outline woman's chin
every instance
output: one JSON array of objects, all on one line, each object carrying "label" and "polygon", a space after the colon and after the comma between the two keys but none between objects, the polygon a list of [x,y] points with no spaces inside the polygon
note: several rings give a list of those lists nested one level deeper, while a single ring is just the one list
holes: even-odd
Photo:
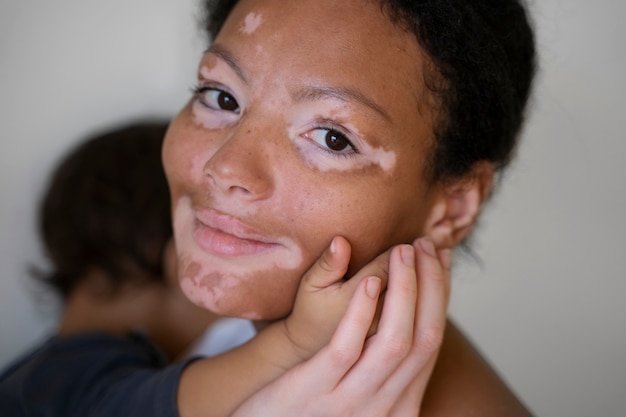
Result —
[{"label": "woman's chin", "polygon": [[208,267],[205,263],[183,257],[179,258],[179,281],[181,289],[187,298],[195,304],[216,314],[228,317],[234,317],[252,320],[273,320],[286,316],[289,312],[293,303],[299,283],[300,275],[276,268],[266,271],[250,271],[235,273],[227,268]]}]

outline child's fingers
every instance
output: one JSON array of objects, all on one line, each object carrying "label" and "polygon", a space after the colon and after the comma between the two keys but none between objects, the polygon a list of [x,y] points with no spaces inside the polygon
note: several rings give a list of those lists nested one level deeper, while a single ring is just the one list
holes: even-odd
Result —
[{"label": "child's fingers", "polygon": [[415,252],[413,247],[409,245],[401,245],[393,248],[389,263],[389,279],[384,301],[384,306],[380,318],[379,326],[377,330],[377,339],[385,342],[378,345],[381,353],[387,356],[390,363],[402,360],[411,348],[415,320],[414,316],[417,296],[417,287],[415,267]]},{"label": "child's fingers", "polygon": [[302,364],[299,370],[308,376],[305,392],[319,399],[326,399],[332,403],[337,399],[360,398],[359,403],[364,405],[359,415],[377,416],[382,415],[398,416],[415,415],[418,410],[435,363],[441,339],[437,331],[444,328],[449,289],[449,252],[435,252],[429,241],[416,243],[414,248],[408,245],[401,245],[392,249],[389,260],[389,280],[379,332],[367,339],[367,332],[376,311],[377,299],[382,289],[381,281],[375,276],[360,278],[345,314],[329,344],[309,361]]},{"label": "child's fingers", "polygon": [[393,249],[389,249],[375,258],[375,259],[362,268],[347,280],[344,285],[349,285],[353,282],[358,282],[367,276],[376,276],[382,279],[382,288],[386,288],[387,281],[389,274],[389,263],[391,251]]},{"label": "child's fingers", "polygon": [[335,236],[330,244],[314,264],[307,272],[303,278],[302,283],[312,289],[318,289],[325,288],[342,279],[346,274],[350,258],[351,250],[350,245],[346,239],[340,236]]},{"label": "child's fingers", "polygon": [[446,322],[446,316],[449,299],[450,287],[450,257],[449,250],[445,249],[436,253],[432,241],[425,239],[421,239],[416,243],[419,248],[417,252],[420,260],[417,265],[418,277],[418,309],[415,335],[416,339],[415,343],[428,350],[437,350],[440,346]]},{"label": "child's fingers", "polygon": [[[382,291],[386,288],[390,271],[390,260],[393,247],[378,256],[372,261],[362,268],[356,273],[341,285],[341,291],[345,294],[352,294],[361,281],[365,278],[375,276],[381,279]],[[381,297],[378,304],[374,319],[368,332],[368,336],[377,332],[380,317],[382,312],[383,298]],[[410,249],[409,245],[406,246]]]},{"label": "child's fingers", "polygon": [[368,277],[362,279],[353,296],[344,315],[339,324],[329,344],[310,361],[318,372],[328,377],[327,382],[333,388],[338,384],[359,358],[363,349],[367,335],[375,313],[379,295],[382,287],[380,277]]},{"label": "child's fingers", "polygon": [[[368,277],[378,277],[381,281],[381,292],[385,290],[388,281],[390,256],[392,249],[389,249],[375,258],[375,259],[362,268],[341,285],[341,289],[344,294],[352,294],[362,280]],[[380,312],[382,305],[382,300],[379,300],[377,315],[369,331],[369,335],[373,334],[377,328]]]},{"label": "child's fingers", "polygon": [[[411,353],[386,384],[387,388],[395,392],[410,383],[419,373],[432,371],[441,344],[446,323],[449,297],[450,259],[448,250],[436,252],[431,240],[422,238],[414,244],[417,256],[417,262],[416,266],[418,281],[418,288],[413,345]],[[421,378],[425,385],[427,379]]]},{"label": "child's fingers", "polygon": [[[267,409],[268,402],[273,402],[284,415],[304,415],[302,410],[306,410],[306,415],[325,415],[329,406],[334,410],[333,415],[341,416],[349,414],[343,409],[350,410],[360,409],[362,403],[368,409],[373,388],[378,387],[368,381],[368,375],[360,374],[361,385],[355,386],[355,390],[347,392],[341,389],[341,382],[347,375],[352,373],[353,365],[359,360],[376,307],[381,288],[381,280],[375,276],[362,279],[349,303],[346,311],[328,345],[308,360],[292,368],[285,374],[254,395],[256,401],[247,401],[244,407],[238,409],[237,416],[258,415],[259,403],[262,409]],[[346,402],[346,396],[351,400]],[[284,396],[285,391],[288,395]]]},{"label": "child's fingers", "polygon": [[[394,249],[391,256],[389,282],[382,316],[377,334],[370,338],[360,359],[353,369],[361,368],[363,374],[376,374],[380,384],[379,389],[385,391],[390,398],[397,398],[414,379],[421,375],[420,379],[425,386],[435,361],[445,327],[448,298],[448,288],[449,270],[441,266],[439,258],[430,240],[422,239],[415,243],[415,253],[402,245]],[[409,254],[415,255],[413,265]],[[384,367],[379,365],[385,363]]]},{"label": "child's fingers", "polygon": [[[368,340],[363,354],[356,367],[360,368],[360,375],[376,375],[375,381],[381,386],[389,376],[393,374],[398,366],[411,352],[414,336],[417,290],[414,247],[407,245],[401,245],[393,248],[390,258],[390,265],[389,280],[385,296],[383,310],[377,333]],[[347,383],[358,385],[362,383],[355,378]],[[356,371],[351,375],[357,375]]]},{"label": "child's fingers", "polygon": [[[417,294],[417,286],[415,250],[411,245],[399,245],[393,249],[389,263],[389,280],[385,299],[386,303],[381,317],[379,333],[385,338],[396,341],[400,344],[399,348],[403,348],[405,343],[410,346],[413,335]],[[406,335],[410,338],[407,344]]]}]

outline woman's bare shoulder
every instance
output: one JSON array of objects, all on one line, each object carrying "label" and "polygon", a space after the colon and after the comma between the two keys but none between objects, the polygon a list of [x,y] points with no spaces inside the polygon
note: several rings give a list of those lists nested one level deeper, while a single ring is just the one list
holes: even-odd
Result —
[{"label": "woman's bare shoulder", "polygon": [[529,411],[508,387],[495,371],[453,322],[449,321],[447,327],[439,357],[423,401],[421,416],[465,416],[498,417],[527,417],[532,415]]}]

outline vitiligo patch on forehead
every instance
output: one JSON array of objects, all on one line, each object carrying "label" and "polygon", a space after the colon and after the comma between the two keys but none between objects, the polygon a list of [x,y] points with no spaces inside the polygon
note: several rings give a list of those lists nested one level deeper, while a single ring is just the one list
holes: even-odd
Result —
[{"label": "vitiligo patch on forehead", "polygon": [[252,34],[258,29],[262,22],[262,17],[261,13],[251,12],[245,17],[244,21],[239,29],[241,33],[248,35]]}]

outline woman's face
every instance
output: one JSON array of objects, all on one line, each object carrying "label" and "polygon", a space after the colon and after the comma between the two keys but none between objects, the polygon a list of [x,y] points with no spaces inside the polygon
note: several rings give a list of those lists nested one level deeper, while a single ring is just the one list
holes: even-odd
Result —
[{"label": "woman's face", "polygon": [[390,245],[411,241],[421,233],[432,205],[434,190],[423,178],[424,165],[432,139],[433,114],[422,79],[424,59],[413,36],[392,25],[376,3],[360,0],[299,0],[242,0],[235,8],[215,42],[202,59],[198,73],[198,91],[171,124],[164,147],[164,163],[172,191],[174,226],[179,258],[179,275],[183,290],[192,301],[220,314],[256,319],[275,319],[289,313],[300,278],[337,234],[346,237],[352,246],[350,270],[355,271]]}]

